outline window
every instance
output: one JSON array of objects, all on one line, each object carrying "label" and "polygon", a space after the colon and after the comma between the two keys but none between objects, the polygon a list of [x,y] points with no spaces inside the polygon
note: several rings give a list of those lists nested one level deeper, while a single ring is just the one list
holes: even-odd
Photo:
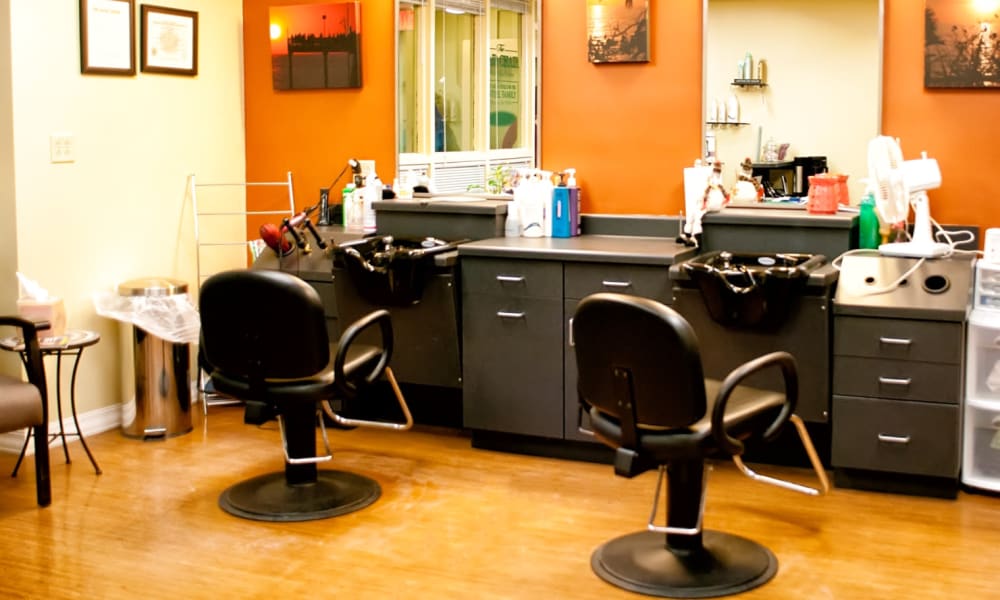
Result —
[{"label": "window", "polygon": [[397,97],[399,173],[426,173],[432,177],[438,191],[462,191],[485,188],[495,168],[534,166],[536,151],[536,69],[538,52],[536,0],[398,0]]}]

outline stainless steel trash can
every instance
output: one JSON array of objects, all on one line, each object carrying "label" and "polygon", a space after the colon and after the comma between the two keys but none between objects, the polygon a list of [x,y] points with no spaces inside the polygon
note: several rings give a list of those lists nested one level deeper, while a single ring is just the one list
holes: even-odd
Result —
[{"label": "stainless steel trash can", "polygon": [[[138,326],[133,326],[134,401],[123,404],[122,433],[127,437],[146,440],[167,438],[187,433],[192,430],[189,344],[175,343],[162,339]],[[167,296],[187,293],[187,284],[181,281],[164,278],[141,278],[121,283],[117,289],[119,295],[130,297],[144,297]]]}]

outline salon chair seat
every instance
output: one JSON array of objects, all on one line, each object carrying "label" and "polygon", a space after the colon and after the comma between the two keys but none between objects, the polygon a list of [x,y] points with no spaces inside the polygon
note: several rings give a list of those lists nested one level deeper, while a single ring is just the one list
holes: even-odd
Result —
[{"label": "salon chair seat", "polygon": [[[581,414],[588,414],[593,436],[614,450],[615,475],[631,478],[651,470],[659,470],[653,508],[646,530],[616,538],[598,547],[592,554],[591,567],[599,577],[618,587],[653,596],[687,598],[714,597],[738,593],[765,584],[777,572],[777,560],[771,551],[754,541],[729,533],[701,529],[708,460],[732,458],[740,470],[753,479],[812,495],[824,494],[829,485],[801,419],[794,412],[799,391],[795,359],[785,351],[768,354],[737,367],[722,382],[704,378],[695,332],[678,312],[653,300],[621,294],[598,293],[581,300],[572,322]],[[753,473],[740,459],[746,442],[772,440],[789,419],[794,421],[821,483],[818,489]],[[784,379],[784,393],[743,386],[743,380],[762,369],[779,369]],[[654,524],[664,478],[667,482],[666,525]]]},{"label": "salon chair seat", "polygon": [[[380,497],[381,488],[374,479],[346,471],[319,469],[318,464],[332,459],[321,409],[338,425],[345,428],[364,426],[406,431],[412,426],[412,417],[389,367],[393,346],[391,317],[385,309],[371,312],[349,325],[331,349],[323,307],[317,291],[295,275],[271,270],[240,269],[218,273],[206,279],[201,288],[199,303],[202,328],[199,361],[218,391],[247,402],[247,413],[274,415],[279,423],[285,458],[285,471],[265,474],[233,485],[220,495],[220,508],[239,517],[267,521],[301,521],[332,517],[364,508]],[[391,383],[406,422],[398,423],[352,419],[340,415],[335,408],[345,401],[362,401],[383,375]],[[319,425],[326,452],[317,456],[316,431]],[[375,346],[357,342],[363,335],[366,342],[376,336]]]},{"label": "salon chair seat", "polygon": [[21,354],[28,381],[5,375],[0,375],[0,434],[31,427],[34,441],[34,457],[37,503],[43,507],[51,504],[51,494],[48,423],[48,402],[46,376],[37,331],[49,328],[48,322],[34,322],[15,316],[0,316],[0,326],[10,326],[20,329],[19,335],[24,339],[25,349]]}]

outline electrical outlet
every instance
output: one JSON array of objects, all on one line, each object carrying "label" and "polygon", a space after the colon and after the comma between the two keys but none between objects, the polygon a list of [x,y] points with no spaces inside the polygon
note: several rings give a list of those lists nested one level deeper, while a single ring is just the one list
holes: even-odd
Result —
[{"label": "electrical outlet", "polygon": [[50,136],[50,163],[70,163],[75,161],[75,154],[74,139],[72,133],[52,133]]}]

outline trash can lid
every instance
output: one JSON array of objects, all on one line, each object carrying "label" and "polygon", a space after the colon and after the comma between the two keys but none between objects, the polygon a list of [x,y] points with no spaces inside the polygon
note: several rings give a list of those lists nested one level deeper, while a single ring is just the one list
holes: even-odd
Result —
[{"label": "trash can lid", "polygon": [[117,289],[120,296],[165,296],[186,293],[187,289],[187,283],[179,280],[167,278],[150,277],[130,280],[119,284]]}]

